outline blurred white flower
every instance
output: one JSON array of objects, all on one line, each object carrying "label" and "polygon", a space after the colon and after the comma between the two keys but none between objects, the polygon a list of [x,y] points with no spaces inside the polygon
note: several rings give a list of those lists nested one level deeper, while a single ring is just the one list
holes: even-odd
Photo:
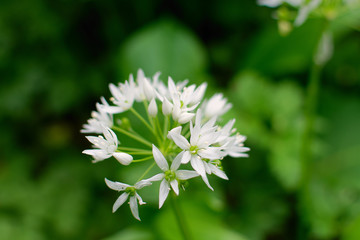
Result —
[{"label": "blurred white flower", "polygon": [[96,105],[97,111],[93,111],[91,114],[92,118],[88,120],[87,124],[84,124],[81,133],[96,133],[100,134],[104,132],[103,131],[104,126],[110,128],[113,126],[113,116],[105,111],[104,108],[108,107],[109,105],[103,96],[102,98],[101,96],[101,103],[97,103]]},{"label": "blurred white flower", "polygon": [[209,119],[215,116],[217,117],[221,116],[227,112],[232,106],[232,104],[227,102],[227,99],[223,97],[223,94],[220,93],[213,95],[208,101],[204,101],[204,102],[201,107],[203,110],[204,116]]}]

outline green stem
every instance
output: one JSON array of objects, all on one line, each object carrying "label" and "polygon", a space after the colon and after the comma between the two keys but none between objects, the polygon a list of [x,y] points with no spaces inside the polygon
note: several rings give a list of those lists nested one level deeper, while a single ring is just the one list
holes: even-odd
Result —
[{"label": "green stem", "polygon": [[135,151],[131,152],[125,152],[131,155],[152,155],[152,152],[150,151],[138,152],[140,151]]},{"label": "green stem", "polygon": [[[318,54],[323,54],[321,52],[322,36],[325,32],[329,23],[326,21],[321,35],[318,42],[318,46],[315,48],[314,55],[313,63],[310,72],[308,85],[306,94],[304,115],[305,119],[304,128],[300,152],[301,178],[299,184],[299,189],[297,193],[299,201],[304,194],[309,191],[309,183],[311,179],[311,164],[312,156],[311,147],[313,143],[314,124],[316,116],[316,111],[318,103],[318,99],[320,84],[321,79],[320,79],[322,67],[327,62],[318,62],[316,59],[318,58]],[[306,218],[302,217],[301,213],[300,216],[297,232],[297,239],[309,239],[309,234],[310,224]]]},{"label": "green stem", "polygon": [[[160,128],[159,118],[156,118],[156,119],[155,123],[158,130],[159,136],[163,136],[163,133],[161,127]],[[160,138],[159,141],[161,141]]]},{"label": "green stem", "polygon": [[170,195],[171,203],[176,219],[181,232],[184,240],[189,240],[191,239],[186,222],[180,207],[174,194],[175,193],[171,193]]},{"label": "green stem", "polygon": [[134,108],[130,108],[131,112],[147,127],[154,135],[156,135],[154,131],[154,128],[151,126],[149,124]]},{"label": "green stem", "polygon": [[137,181],[138,182],[143,179],[150,170],[155,166],[156,162],[154,161],[145,171],[142,175]]},{"label": "green stem", "polygon": [[127,151],[136,151],[140,152],[149,151],[151,152],[151,150],[143,149],[136,148],[124,147],[118,147],[118,150]]},{"label": "green stem", "polygon": [[150,157],[146,157],[141,159],[134,160],[131,162],[140,162],[148,160],[153,158],[153,156],[148,156]]},{"label": "green stem", "polygon": [[121,133],[128,136],[128,137],[133,138],[133,139],[138,141],[139,142],[143,143],[145,145],[152,147],[152,144],[148,141],[127,131],[118,127],[114,126],[113,125],[112,129]]}]

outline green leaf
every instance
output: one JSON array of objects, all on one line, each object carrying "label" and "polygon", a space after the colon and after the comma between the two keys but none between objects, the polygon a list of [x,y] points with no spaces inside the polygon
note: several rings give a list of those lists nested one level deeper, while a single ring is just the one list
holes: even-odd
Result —
[{"label": "green leaf", "polygon": [[167,81],[167,76],[171,76],[176,80],[183,80],[189,78],[191,82],[200,83],[207,64],[205,51],[198,39],[189,31],[175,22],[168,20],[163,20],[148,26],[136,33],[128,39],[122,47],[119,56],[117,64],[120,70],[120,75],[122,79],[127,77],[129,73],[135,73],[141,67],[147,76],[151,76],[159,71],[162,72],[162,78]]},{"label": "green leaf", "polygon": [[263,73],[277,75],[299,73],[305,71],[309,65],[311,63],[314,49],[318,42],[321,33],[322,21],[312,21],[308,20],[305,24],[298,28],[296,28],[288,35],[284,37],[280,36],[276,27],[274,26],[266,28],[254,39],[253,44],[249,51],[248,55],[243,62],[243,67],[250,69],[255,69]]}]

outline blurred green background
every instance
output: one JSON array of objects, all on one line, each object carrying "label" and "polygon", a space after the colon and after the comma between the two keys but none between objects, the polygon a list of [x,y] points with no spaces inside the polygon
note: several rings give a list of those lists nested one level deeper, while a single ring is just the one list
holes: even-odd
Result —
[{"label": "blurred green background", "polygon": [[163,81],[170,75],[176,80],[189,79],[193,83],[209,82],[208,94],[223,91],[234,106],[225,118],[237,118],[236,126],[241,133],[249,137],[245,144],[251,148],[250,157],[245,159],[224,159],[224,168],[231,180],[227,181],[209,177],[216,191],[212,192],[200,181],[194,181],[184,194],[179,197],[194,239],[250,240],[321,239],[360,240],[360,31],[360,12],[358,7],[342,13],[329,25],[334,37],[334,55],[322,71],[320,93],[312,142],[308,184],[304,188],[299,185],[301,172],[300,163],[302,134],[304,127],[304,102],[313,53],[321,34],[322,18],[312,18],[285,37],[279,36],[276,20],[272,18],[273,9],[257,6],[254,0],[205,1],[171,1],[159,0],[127,1],[90,1],[0,0],[0,239],[104,239],[113,240],[182,239],[168,202],[161,210],[157,209],[157,192],[144,192],[144,199],[148,204],[140,208],[141,222],[135,221],[126,205],[113,214],[110,208],[119,195],[105,186],[104,178],[120,181],[131,178],[137,169],[125,170],[111,159],[94,165],[81,151],[91,146],[79,132],[101,96],[109,97],[108,83],[122,81],[141,67],[148,77],[161,70]]}]

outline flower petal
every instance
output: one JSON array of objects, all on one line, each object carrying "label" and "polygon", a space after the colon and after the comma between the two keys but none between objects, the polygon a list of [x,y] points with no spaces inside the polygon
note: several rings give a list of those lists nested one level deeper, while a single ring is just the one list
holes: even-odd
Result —
[{"label": "flower petal", "polygon": [[174,171],[176,171],[179,167],[181,163],[183,157],[184,151],[181,152],[176,156],[171,165],[170,169]]},{"label": "flower petal", "polygon": [[228,180],[228,178],[224,171],[221,170],[217,167],[210,163],[208,165],[211,170],[212,173],[219,177],[223,179]]},{"label": "flower petal", "polygon": [[135,195],[138,200],[140,205],[143,205],[147,203],[143,201],[139,194],[135,192]]},{"label": "flower petal", "polygon": [[105,178],[106,185],[111,189],[118,191],[122,191],[126,189],[128,187],[130,187],[130,185],[119,182],[114,182],[109,180]]},{"label": "flower petal", "polygon": [[139,217],[138,206],[137,200],[136,196],[131,196],[130,199],[130,208],[133,215],[137,220],[141,221]]},{"label": "flower petal", "polygon": [[186,170],[178,170],[176,173],[176,177],[180,180],[185,180],[199,176],[199,175],[196,171]]},{"label": "flower petal", "polygon": [[192,156],[191,161],[190,160],[191,164],[191,165],[193,168],[198,174],[202,176],[206,175],[205,168],[203,161],[201,160],[199,156]]},{"label": "flower petal", "polygon": [[135,189],[140,189],[146,186],[148,186],[152,185],[152,182],[148,180],[142,180],[138,182],[134,185]]},{"label": "flower petal", "polygon": [[186,138],[179,133],[177,128],[176,131],[173,131],[174,129],[168,132],[168,138],[173,140],[177,146],[178,146],[182,149],[189,149],[190,145]]},{"label": "flower petal", "polygon": [[165,175],[164,173],[160,173],[155,175],[154,176],[144,180],[142,181],[148,181],[150,182],[159,181],[163,179],[164,179]]},{"label": "flower petal", "polygon": [[176,195],[180,194],[179,193],[178,181],[175,179],[171,181],[170,184]]},{"label": "flower petal", "polygon": [[169,169],[169,166],[165,158],[158,148],[153,144],[152,146],[152,150],[154,158],[157,164],[161,170],[165,171]]},{"label": "flower petal", "polygon": [[129,193],[124,192],[124,193],[121,194],[115,202],[113,206],[112,211],[113,213],[128,199]]},{"label": "flower petal", "polygon": [[191,155],[189,151],[184,151],[184,152],[181,163],[184,164],[188,163],[190,161],[191,157]]},{"label": "flower petal", "polygon": [[202,156],[200,157],[213,160],[217,159],[220,159],[222,157],[221,148],[217,147],[207,147],[206,149],[202,149],[198,151],[199,156]]},{"label": "flower petal", "polygon": [[169,188],[169,184],[164,178],[160,185],[159,198],[159,208],[161,208],[169,193],[170,187]]},{"label": "flower petal", "polygon": [[210,184],[208,180],[207,175],[202,175],[204,176],[201,176],[206,185],[213,191],[214,191],[214,190]]}]

